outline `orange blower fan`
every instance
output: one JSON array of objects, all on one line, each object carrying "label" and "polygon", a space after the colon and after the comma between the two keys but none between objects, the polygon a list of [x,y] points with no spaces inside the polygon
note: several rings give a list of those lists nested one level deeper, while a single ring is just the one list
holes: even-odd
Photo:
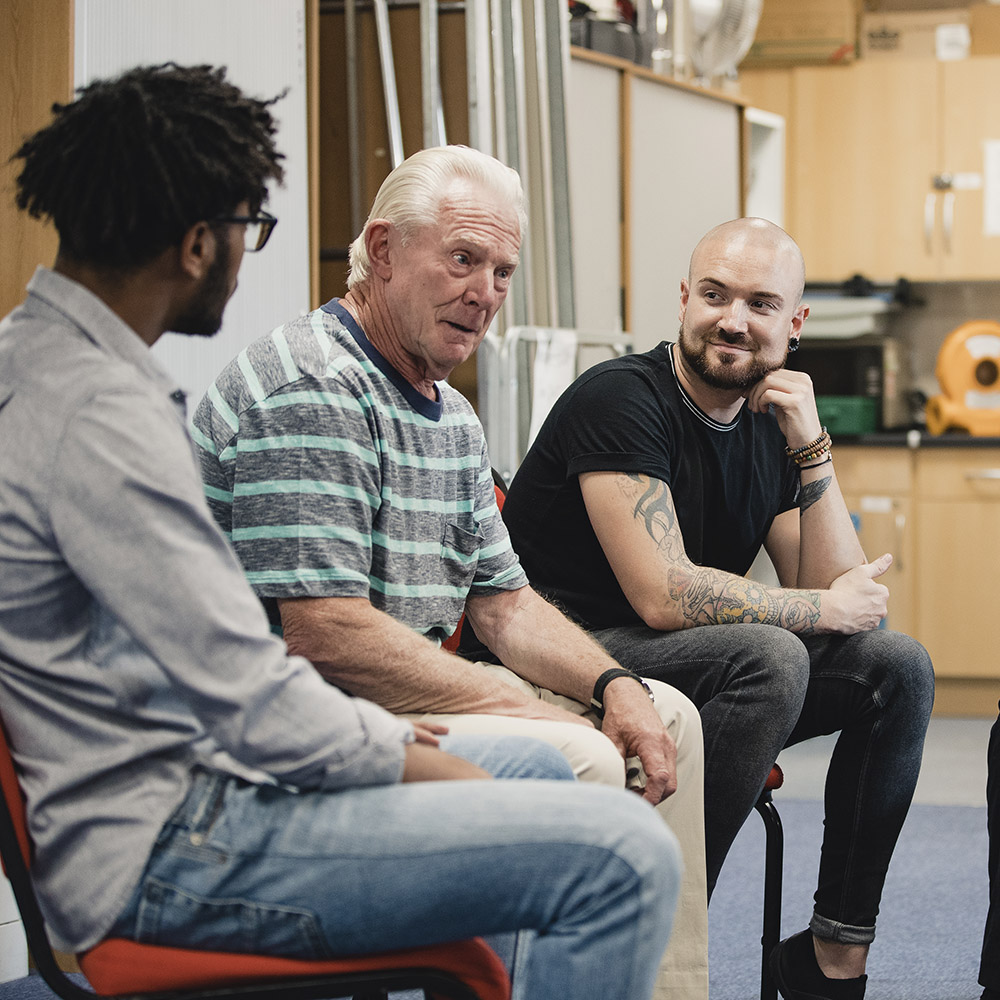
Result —
[{"label": "orange blower fan", "polygon": [[947,335],[939,351],[935,372],[943,393],[931,397],[926,406],[926,426],[931,435],[953,431],[978,436],[1000,436],[1000,323],[983,320],[965,322]]}]

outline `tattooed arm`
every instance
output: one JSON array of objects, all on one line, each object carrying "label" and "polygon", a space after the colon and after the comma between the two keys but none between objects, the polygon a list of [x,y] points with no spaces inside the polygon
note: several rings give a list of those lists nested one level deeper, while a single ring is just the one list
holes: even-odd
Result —
[{"label": "tattooed arm", "polygon": [[[765,545],[784,587],[827,588],[842,574],[865,563],[865,558],[837,482],[834,460],[801,471],[800,509],[778,517]],[[811,380],[805,373],[783,369],[770,373],[753,386],[746,395],[747,407],[752,412],[773,412],[789,447],[798,448],[820,436],[821,426]]]},{"label": "tattooed arm", "polygon": [[770,588],[727,571],[695,565],[687,556],[670,490],[664,482],[647,476],[612,472],[597,472],[580,475],[581,488],[590,520],[610,564],[627,598],[646,624],[659,630],[674,630],[702,625],[742,622],[776,625],[799,633],[837,632],[850,633],[876,628],[886,612],[887,589],[874,581],[892,562],[889,557],[852,568],[825,588]]},{"label": "tattooed arm", "polygon": [[777,516],[764,543],[783,586],[824,589],[848,570],[864,564],[866,560],[837,481],[833,461],[802,472],[798,508]]}]

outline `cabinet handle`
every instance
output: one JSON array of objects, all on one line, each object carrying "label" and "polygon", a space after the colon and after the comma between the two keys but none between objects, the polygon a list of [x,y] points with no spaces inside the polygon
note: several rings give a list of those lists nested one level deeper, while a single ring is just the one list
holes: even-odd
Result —
[{"label": "cabinet handle", "polygon": [[952,251],[952,238],[953,234],[955,194],[950,190],[945,192],[943,200],[942,217],[945,248],[945,252],[950,255]]},{"label": "cabinet handle", "polygon": [[965,479],[968,481],[982,480],[987,481],[996,481],[1000,480],[1000,469],[988,469],[984,470],[970,471],[965,473]]},{"label": "cabinet handle", "polygon": [[935,218],[936,194],[932,192],[928,192],[925,198],[924,215],[924,235],[926,252],[931,255],[933,251],[933,235]]},{"label": "cabinet handle", "polygon": [[896,542],[894,550],[894,567],[901,573],[904,568],[904,564],[902,556],[905,530],[906,524],[906,516],[904,513],[897,511],[894,521],[896,532]]}]

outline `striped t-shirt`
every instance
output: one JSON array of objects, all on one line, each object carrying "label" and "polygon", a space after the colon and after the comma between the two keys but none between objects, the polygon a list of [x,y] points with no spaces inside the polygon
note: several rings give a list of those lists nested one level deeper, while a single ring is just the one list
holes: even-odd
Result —
[{"label": "striped t-shirt", "polygon": [[432,639],[442,640],[454,631],[468,597],[527,585],[496,505],[489,459],[481,426],[468,400],[446,383],[438,383],[439,400],[422,396],[381,356],[344,308],[336,300],[252,343],[226,367],[200,403],[193,421],[207,500],[221,528],[228,535],[256,592],[273,608],[273,598],[320,597],[365,597],[377,608]]}]

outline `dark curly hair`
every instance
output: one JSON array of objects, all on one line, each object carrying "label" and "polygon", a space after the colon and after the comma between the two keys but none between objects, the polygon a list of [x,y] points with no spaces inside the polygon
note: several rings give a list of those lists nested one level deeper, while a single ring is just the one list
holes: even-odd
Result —
[{"label": "dark curly hair", "polygon": [[178,244],[192,224],[231,212],[245,200],[255,213],[266,200],[268,180],[282,181],[281,153],[273,145],[276,125],[268,108],[283,95],[267,100],[252,99],[226,80],[226,68],[166,64],[134,68],[113,79],[96,81],[79,89],[73,103],[53,105],[54,121],[27,139],[11,159],[25,161],[17,182],[16,204],[36,218],[51,217],[60,238],[60,250],[76,260],[117,269],[130,269],[148,262],[168,247]]}]

